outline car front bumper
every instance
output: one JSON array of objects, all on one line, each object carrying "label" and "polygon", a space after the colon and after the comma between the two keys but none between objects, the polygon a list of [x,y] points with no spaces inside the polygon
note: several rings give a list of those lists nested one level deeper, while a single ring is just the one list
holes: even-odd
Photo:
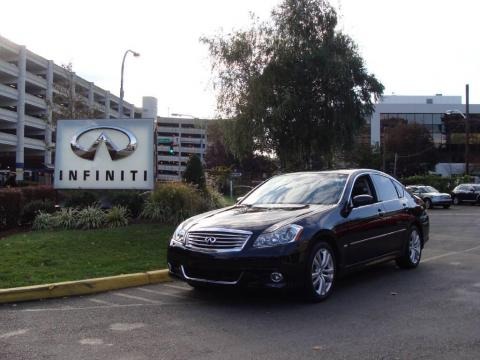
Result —
[{"label": "car front bumper", "polygon": [[[275,248],[243,250],[239,252],[217,253],[211,253],[195,251],[178,246],[168,248],[168,263],[170,274],[175,277],[190,283],[235,286],[282,288],[295,288],[303,286],[303,280],[305,272],[305,252],[301,251],[296,243]],[[281,281],[273,281],[272,273],[281,274]]]},{"label": "car front bumper", "polygon": [[441,199],[443,198],[438,199],[432,198],[431,200],[433,205],[440,206],[448,205],[452,205],[452,199]]}]

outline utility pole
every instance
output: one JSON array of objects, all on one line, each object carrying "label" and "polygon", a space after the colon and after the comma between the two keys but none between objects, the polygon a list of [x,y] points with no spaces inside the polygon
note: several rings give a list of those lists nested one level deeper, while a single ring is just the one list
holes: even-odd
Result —
[{"label": "utility pole", "polygon": [[465,174],[469,176],[469,135],[470,131],[469,116],[469,84],[466,84],[466,102],[465,123],[465,156],[464,154],[465,160]]},{"label": "utility pole", "polygon": [[398,157],[398,153],[395,152],[394,161],[393,176],[394,177],[396,178],[397,165]]}]

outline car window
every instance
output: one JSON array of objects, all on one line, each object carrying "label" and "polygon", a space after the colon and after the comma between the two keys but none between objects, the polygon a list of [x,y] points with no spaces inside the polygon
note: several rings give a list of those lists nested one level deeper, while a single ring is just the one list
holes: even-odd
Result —
[{"label": "car window", "polygon": [[377,195],[379,201],[387,201],[391,200],[398,199],[398,194],[395,187],[390,179],[384,176],[376,174],[372,174],[372,178],[374,183]]},{"label": "car window", "polygon": [[399,198],[403,198],[405,196],[404,193],[404,188],[401,184],[396,181],[392,180],[393,183],[395,187]]},{"label": "car window", "polygon": [[375,198],[375,193],[370,179],[368,175],[362,175],[356,179],[352,189],[351,199],[352,198],[359,195],[369,195]]},{"label": "car window", "polygon": [[242,200],[240,204],[247,205],[274,204],[334,204],[338,202],[345,186],[348,177],[346,174],[334,173],[295,173],[276,176],[262,184]]}]

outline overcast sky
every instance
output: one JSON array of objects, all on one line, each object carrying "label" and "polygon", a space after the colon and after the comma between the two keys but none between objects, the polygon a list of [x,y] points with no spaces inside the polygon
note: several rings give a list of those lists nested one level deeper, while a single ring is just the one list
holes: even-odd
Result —
[{"label": "overcast sky", "polygon": [[[121,59],[125,50],[130,48],[141,53],[141,58],[127,58],[125,74],[125,99],[141,107],[141,96],[154,96],[158,98],[159,115],[182,113],[200,117],[215,117],[215,98],[212,86],[210,64],[206,47],[198,41],[200,37],[246,27],[250,23],[249,11],[266,19],[279,0],[113,0],[18,0],[12,1],[0,0],[1,9],[0,34],[59,64],[71,62],[77,74],[118,95],[119,91]],[[385,94],[410,95],[464,95],[465,84],[470,83],[471,103],[480,103],[480,48],[478,18],[480,11],[480,1],[470,0],[331,0],[341,16],[339,27],[355,40],[370,72],[374,73],[385,86]]]}]

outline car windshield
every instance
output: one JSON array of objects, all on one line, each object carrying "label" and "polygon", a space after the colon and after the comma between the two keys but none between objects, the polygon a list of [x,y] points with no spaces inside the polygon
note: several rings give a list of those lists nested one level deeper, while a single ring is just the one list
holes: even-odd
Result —
[{"label": "car windshield", "polygon": [[260,186],[240,202],[243,205],[278,204],[333,204],[338,203],[348,177],[346,174],[328,173],[297,173],[277,176],[269,180]]},{"label": "car windshield", "polygon": [[431,193],[438,193],[439,191],[433,187],[429,186],[426,186],[423,188],[426,192]]}]

